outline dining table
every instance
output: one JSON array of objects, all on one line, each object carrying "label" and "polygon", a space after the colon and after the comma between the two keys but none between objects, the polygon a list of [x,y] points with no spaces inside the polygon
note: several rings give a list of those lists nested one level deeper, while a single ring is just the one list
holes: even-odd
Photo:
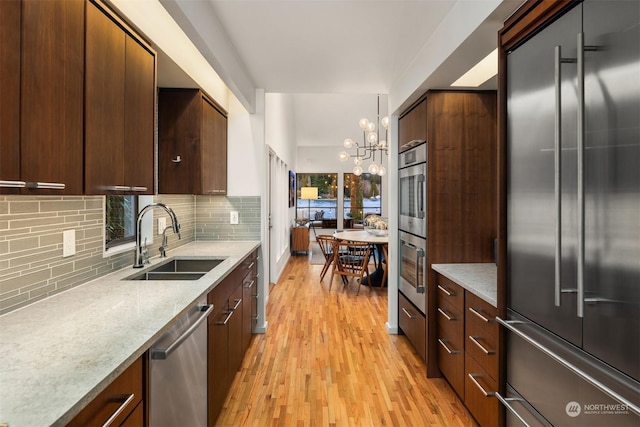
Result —
[{"label": "dining table", "polygon": [[339,240],[362,242],[368,243],[376,246],[376,252],[375,257],[377,254],[376,268],[373,272],[364,277],[363,276],[362,285],[374,287],[381,287],[386,285],[386,283],[382,283],[382,279],[384,276],[383,262],[388,262],[384,258],[382,248],[383,246],[388,244],[388,235],[377,235],[365,230],[349,230],[345,231],[338,231],[334,233],[334,237]]}]

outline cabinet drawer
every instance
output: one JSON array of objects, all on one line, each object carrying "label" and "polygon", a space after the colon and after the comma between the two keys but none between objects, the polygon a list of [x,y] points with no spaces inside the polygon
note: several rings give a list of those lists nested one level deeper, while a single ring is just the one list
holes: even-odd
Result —
[{"label": "cabinet drawer", "polygon": [[438,294],[438,301],[445,301],[456,309],[462,312],[464,309],[464,289],[459,285],[438,273],[436,276],[436,282]]},{"label": "cabinet drawer", "polygon": [[447,333],[439,322],[438,324],[438,338],[437,342],[438,366],[441,371],[457,394],[462,398],[464,397],[464,370],[465,354],[462,345],[463,340],[459,338],[460,344],[445,338]]},{"label": "cabinet drawer", "polygon": [[401,293],[398,294],[399,308],[399,327],[404,332],[416,351],[421,356],[422,360],[426,360],[426,317],[408,301]]},{"label": "cabinet drawer", "polygon": [[464,351],[464,319],[461,311],[452,309],[448,304],[440,304],[437,309],[438,338],[447,340],[455,350]]},{"label": "cabinet drawer", "polygon": [[465,349],[468,354],[485,369],[494,380],[498,380],[499,362],[499,344],[497,336],[491,334],[477,322],[470,322],[471,315],[467,314],[467,320],[465,326]]},{"label": "cabinet drawer", "polygon": [[494,393],[498,391],[497,382],[490,377],[482,367],[470,357],[466,357],[465,362],[465,384],[464,401],[466,406],[479,424],[484,427],[489,427],[498,425],[499,404],[498,399],[494,397]]},{"label": "cabinet drawer", "polygon": [[486,330],[490,334],[496,337],[499,335],[499,328],[495,318],[497,315],[497,309],[490,304],[470,292],[466,291],[466,307],[465,314],[467,323],[471,322],[475,325]]},{"label": "cabinet drawer", "polygon": [[121,425],[143,399],[143,378],[144,378],[142,357],[139,358],[119,376],[101,393],[80,412],[67,426],[102,426],[112,415],[117,414],[111,424],[115,426]]}]

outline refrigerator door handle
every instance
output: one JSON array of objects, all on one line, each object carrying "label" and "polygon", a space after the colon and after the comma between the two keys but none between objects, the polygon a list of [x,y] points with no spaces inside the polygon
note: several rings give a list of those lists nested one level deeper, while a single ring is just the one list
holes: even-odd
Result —
[{"label": "refrigerator door handle", "polygon": [[562,63],[576,64],[577,58],[562,58],[561,45],[556,45],[554,52],[554,76],[555,98],[554,131],[554,195],[556,216],[555,231],[555,262],[554,285],[554,302],[557,307],[561,307],[561,297],[562,293],[566,293],[562,288],[561,282],[562,278],[562,271],[561,267],[562,261],[562,202],[561,197],[562,191],[562,99],[561,95]]},{"label": "refrigerator door handle", "polygon": [[585,232],[584,167],[585,118],[584,75],[584,33],[580,32],[577,36],[577,92],[578,99],[577,106],[578,110],[577,121],[577,189],[578,223],[577,272],[577,317],[584,317],[584,279],[585,257]]}]

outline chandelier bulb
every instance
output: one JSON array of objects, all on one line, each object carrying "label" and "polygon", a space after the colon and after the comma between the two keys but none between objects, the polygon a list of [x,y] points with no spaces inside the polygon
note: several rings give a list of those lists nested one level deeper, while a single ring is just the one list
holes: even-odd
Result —
[{"label": "chandelier bulb", "polygon": [[369,124],[369,120],[365,118],[363,118],[359,120],[359,126],[361,129],[366,131],[368,128]]},{"label": "chandelier bulb", "polygon": [[375,123],[370,121],[368,124],[367,129],[370,132],[374,132],[376,127]]},{"label": "chandelier bulb", "polygon": [[352,148],[354,144],[354,141],[350,138],[346,138],[343,143],[344,147],[347,148]]},{"label": "chandelier bulb", "polygon": [[363,173],[363,171],[362,167],[358,165],[353,168],[353,171],[354,175],[359,176]]},{"label": "chandelier bulb", "polygon": [[385,149],[387,146],[387,142],[384,140],[380,141],[379,140],[378,147],[380,149]]},{"label": "chandelier bulb", "polygon": [[379,166],[375,163],[371,163],[368,168],[369,173],[373,174],[377,174],[379,170]]},{"label": "chandelier bulb", "polygon": [[357,165],[361,165],[363,160],[362,159],[361,157],[356,156],[354,159],[354,164]]},{"label": "chandelier bulb", "polygon": [[347,161],[350,157],[349,153],[345,151],[343,151],[339,153],[339,160],[345,162],[343,161]]},{"label": "chandelier bulb", "polygon": [[378,174],[380,176],[384,176],[386,173],[386,168],[384,166],[380,166],[378,169],[377,175]]},{"label": "chandelier bulb", "polygon": [[390,124],[390,120],[388,116],[386,116],[381,119],[381,125],[386,129],[388,129]]},{"label": "chandelier bulb", "polygon": [[375,132],[371,132],[367,134],[367,139],[370,144],[376,144],[378,139],[378,137],[376,133]]}]

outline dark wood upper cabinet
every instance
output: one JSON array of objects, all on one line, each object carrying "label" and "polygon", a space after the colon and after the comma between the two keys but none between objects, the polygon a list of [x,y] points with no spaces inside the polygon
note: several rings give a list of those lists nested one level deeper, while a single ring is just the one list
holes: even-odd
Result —
[{"label": "dark wood upper cabinet", "polygon": [[154,155],[155,53],[132,33],[122,22],[99,3],[89,2],[87,6],[85,119],[85,194],[115,194],[119,193],[154,194],[154,182],[153,161]]},{"label": "dark wood upper cabinet", "polygon": [[400,117],[399,122],[398,152],[403,152],[415,145],[427,140],[427,101],[423,98]]},{"label": "dark wood upper cabinet", "polygon": [[[20,179],[20,121],[19,117],[20,105],[20,33],[21,9],[19,0],[0,1],[0,150],[0,182],[5,182],[5,185],[16,185]],[[12,193],[17,194],[19,189],[0,186],[0,194]]]},{"label": "dark wood upper cabinet", "polygon": [[227,186],[227,120],[226,113],[198,89],[174,89],[164,88],[159,90],[158,116],[159,140],[158,149],[159,193],[173,194],[225,195]]},{"label": "dark wood upper cabinet", "polygon": [[[19,191],[23,194],[83,194],[83,131],[84,19],[85,2],[81,0],[60,0],[56,1],[2,2],[0,14],[2,38],[1,46],[1,75],[2,100],[0,180],[16,180],[26,182],[28,186]],[[56,183],[57,189],[45,189]]]}]

